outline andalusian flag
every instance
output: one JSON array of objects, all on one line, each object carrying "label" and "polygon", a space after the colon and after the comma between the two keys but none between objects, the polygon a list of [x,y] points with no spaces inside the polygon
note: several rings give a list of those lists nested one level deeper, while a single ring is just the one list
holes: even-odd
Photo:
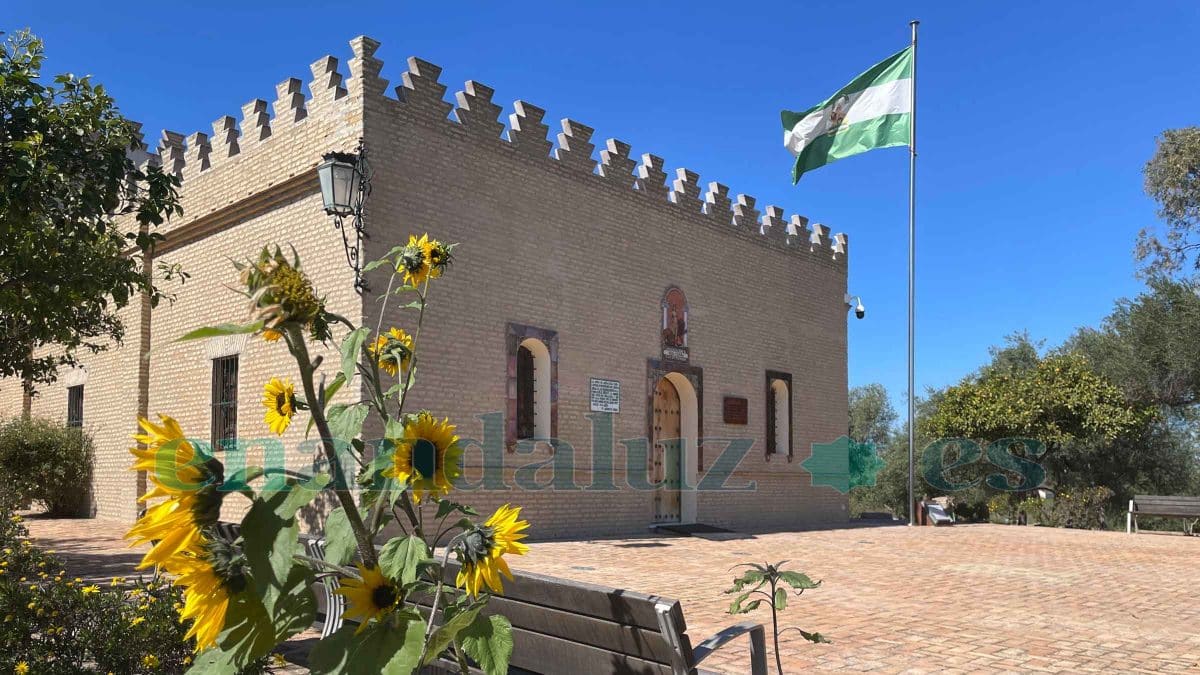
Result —
[{"label": "andalusian flag", "polygon": [[823,102],[803,112],[785,111],[781,113],[785,145],[796,158],[793,170],[793,183],[797,182],[803,173],[840,159],[878,148],[908,145],[912,114],[913,50],[910,46],[869,69]]}]

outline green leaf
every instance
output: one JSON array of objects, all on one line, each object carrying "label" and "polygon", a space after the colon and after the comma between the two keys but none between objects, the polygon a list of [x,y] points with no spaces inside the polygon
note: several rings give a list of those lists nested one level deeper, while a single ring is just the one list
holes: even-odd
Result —
[{"label": "green leaf", "polygon": [[378,259],[380,260],[375,260],[368,263],[363,267],[363,272],[368,272],[388,264],[392,262],[387,259]]},{"label": "green leaf", "polygon": [[341,404],[331,405],[327,413],[327,419],[330,432],[334,439],[349,442],[361,433],[363,424],[369,412],[369,407],[363,403],[349,405]]},{"label": "green leaf", "polygon": [[429,559],[428,549],[425,543],[420,537],[411,536],[395,538],[384,545],[379,555],[380,568],[384,575],[391,579],[398,580],[402,586],[417,580],[420,564]]},{"label": "green leaf", "polygon": [[346,625],[330,637],[320,641],[313,647],[309,655],[310,672],[314,675],[356,673],[366,673],[386,675],[411,675],[419,665],[420,656],[424,645],[424,625],[419,615],[412,612],[395,612],[384,620],[371,624],[359,634],[355,634],[356,626]]},{"label": "green leaf", "polygon": [[811,578],[804,574],[792,571],[784,571],[779,574],[779,578],[797,590],[804,590],[813,589],[819,587],[821,582],[818,581],[814,582]]},{"label": "green leaf", "polygon": [[325,542],[325,560],[336,565],[346,565],[352,560],[357,550],[357,542],[344,509],[340,507],[330,513],[326,521],[324,530]]},{"label": "green leaf", "polygon": [[328,407],[330,401],[345,384],[347,380],[344,373],[339,372],[325,389],[324,394],[324,399],[326,407]]},{"label": "green leaf", "polygon": [[199,328],[189,332],[177,339],[177,341],[186,341],[220,336],[256,333],[264,327],[264,321],[256,321],[248,324],[233,324],[229,323]]},{"label": "green leaf", "polygon": [[781,635],[789,630],[794,630],[801,634],[802,637],[807,640],[814,643],[831,643],[831,641],[823,636],[819,632],[810,633],[796,627],[792,627],[779,631]]},{"label": "green leaf", "polygon": [[457,511],[466,515],[475,516],[479,515],[476,509],[467,505],[462,504],[446,499],[440,499],[438,502],[438,508],[435,518],[439,520],[447,516],[452,512]]},{"label": "green leaf", "polygon": [[507,672],[513,649],[512,626],[505,617],[498,615],[485,616],[479,616],[466,628],[459,632],[457,642],[466,654],[472,658],[487,675],[503,675]]},{"label": "green leaf", "polygon": [[728,612],[730,614],[738,614],[743,613],[742,604],[747,599],[751,592],[746,592],[741,594],[731,602]]},{"label": "green leaf", "polygon": [[265,491],[255,498],[242,523],[243,549],[258,589],[261,600],[268,613],[274,615],[279,608],[276,604],[305,579],[296,578],[294,570],[311,577],[311,572],[294,560],[293,555],[298,552],[298,539],[299,531],[296,514],[299,509],[310,502],[320,490],[329,483],[329,476],[321,474],[303,483],[290,479],[285,482],[285,489],[269,492]]},{"label": "green leaf", "polygon": [[[426,665],[432,662],[453,643],[461,631],[473,623],[486,603],[481,603],[464,611],[454,614],[433,632],[429,639],[429,646],[426,653],[426,657],[421,665]],[[451,612],[449,608],[446,613],[450,616]]]},{"label": "green leaf", "polygon": [[341,373],[346,381],[351,380],[355,373],[356,367],[360,360],[360,355],[363,344],[370,332],[369,328],[361,327],[349,333],[343,341],[341,348]]},{"label": "green leaf", "polygon": [[745,572],[742,577],[733,580],[734,587],[728,592],[736,592],[740,591],[746,586],[752,584],[761,584],[765,579],[765,573],[756,569],[750,569]]}]

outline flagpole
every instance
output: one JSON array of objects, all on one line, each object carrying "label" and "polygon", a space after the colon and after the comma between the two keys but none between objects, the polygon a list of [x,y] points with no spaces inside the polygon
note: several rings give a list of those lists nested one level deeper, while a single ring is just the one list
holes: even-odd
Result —
[{"label": "flagpole", "polygon": [[908,350],[907,354],[908,380],[908,493],[910,526],[916,525],[916,509],[914,489],[915,427],[915,376],[915,254],[916,234],[915,230],[916,176],[916,118],[917,32],[919,20],[911,20],[912,73],[910,95],[910,108],[911,112],[909,141],[910,157],[909,214],[908,307]]}]

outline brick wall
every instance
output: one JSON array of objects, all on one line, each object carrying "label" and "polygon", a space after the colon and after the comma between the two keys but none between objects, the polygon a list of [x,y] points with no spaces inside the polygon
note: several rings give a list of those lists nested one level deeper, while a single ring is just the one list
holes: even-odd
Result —
[{"label": "brick wall", "polygon": [[[647,155],[638,167],[623,142],[607,141],[597,169],[591,128],[565,121],[553,152],[541,109],[519,101],[506,138],[489,87],[470,82],[458,96],[454,120],[435,66],[412,58],[395,96],[387,95],[374,41],[355,39],[346,80],[330,56],[314,63],[307,101],[293,78],[279,84],[273,107],[252,99],[240,120],[219,117],[212,136],[164,133],[156,161],[182,174],[185,217],[173,220],[157,259],[181,263],[191,275],[174,304],[161,306],[137,326],[148,332],[149,382],[142,393],[137,388],[138,353],[130,347],[85,359],[89,380],[84,419],[104,430],[97,485],[99,515],[128,519],[134,515],[135,477],[123,470],[140,392],[149,411],[173,414],[194,437],[209,438],[212,349],[240,351],[238,430],[243,439],[268,435],[262,419],[261,385],[273,375],[296,377],[284,347],[251,339],[242,344],[177,343],[175,337],[199,325],[245,319],[245,300],[223,286],[236,279],[227,258],[249,258],[263,243],[295,244],[319,292],[328,293],[330,308],[356,321],[375,316],[374,295],[355,296],[337,233],[321,210],[314,169],[324,151],[349,150],[364,136],[376,174],[368,212],[367,261],[416,232],[460,243],[452,270],[434,284],[413,404],[452,418],[465,438],[483,438],[482,414],[503,413],[506,400],[506,325],[511,322],[553,330],[558,333],[558,437],[575,451],[539,447],[528,453],[498,449],[507,483],[518,469],[546,481],[552,464],[573,457],[575,484],[592,483],[588,387],[591,376],[621,381],[621,412],[614,416],[614,482],[622,486],[626,453],[620,441],[648,434],[649,360],[660,359],[660,303],[667,287],[681,287],[689,302],[691,366],[702,369],[702,436],[752,438],[756,444],[729,481],[732,486],[754,481],[757,490],[699,494],[697,520],[744,529],[767,529],[846,519],[846,496],[812,485],[800,466],[812,444],[845,434],[847,413],[845,285],[845,240],[771,205],[758,210],[753,200],[714,183],[703,196],[696,174],[680,170],[669,187],[662,159]],[[563,490],[475,491],[469,498],[483,510],[508,501],[524,505],[538,538],[645,531],[654,511],[648,491]],[[764,374],[769,369],[793,374],[794,458],[764,456]],[[283,438],[290,468],[304,470],[310,463],[302,418]],[[720,414],[724,394],[749,398],[749,425],[725,425]],[[65,412],[65,392],[49,386],[34,408]],[[0,382],[0,413],[20,405],[11,382]],[[412,315],[393,308],[385,324],[412,328]],[[477,446],[468,452],[469,478],[478,477],[483,455]],[[382,271],[368,278],[376,294],[388,283]],[[242,506],[231,496],[226,516],[234,517]],[[336,354],[329,352],[327,371],[333,373]],[[717,451],[706,445],[706,465]]]}]

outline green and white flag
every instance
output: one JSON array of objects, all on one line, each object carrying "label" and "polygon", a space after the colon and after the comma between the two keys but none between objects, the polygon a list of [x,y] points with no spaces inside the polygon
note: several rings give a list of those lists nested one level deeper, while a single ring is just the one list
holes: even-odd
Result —
[{"label": "green and white flag", "polygon": [[910,46],[872,67],[821,103],[803,112],[785,111],[781,113],[785,146],[796,158],[793,170],[793,183],[797,183],[802,174],[837,160],[873,149],[908,145],[912,115],[913,50]]}]

